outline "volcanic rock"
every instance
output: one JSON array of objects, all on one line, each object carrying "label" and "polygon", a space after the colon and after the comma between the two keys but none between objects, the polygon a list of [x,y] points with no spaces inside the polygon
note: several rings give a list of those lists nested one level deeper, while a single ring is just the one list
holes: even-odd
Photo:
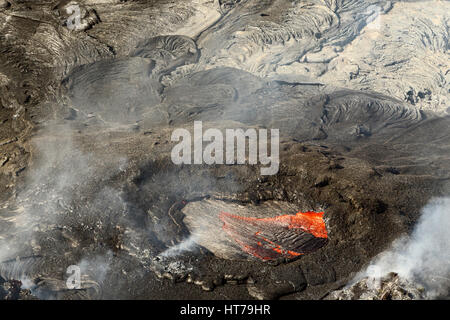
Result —
[{"label": "volcanic rock", "polygon": [[[338,288],[399,236],[411,232],[423,206],[434,196],[448,195],[450,189],[449,42],[447,1],[324,0],[154,1],[79,0],[80,24],[74,30],[68,8],[74,1],[0,1],[0,272],[4,294],[21,299],[18,278],[39,298],[82,299],[154,298],[320,299]],[[259,165],[176,165],[171,162],[172,132],[180,127],[191,131],[194,121],[203,121],[204,128],[225,129],[280,129],[280,170],[275,176],[261,177]],[[328,242],[292,259],[262,261],[251,257],[223,228],[222,211],[241,217],[261,219],[312,211],[324,213]],[[346,297],[391,298],[423,297],[398,278],[392,277],[382,282],[382,290],[372,291],[366,279],[353,288],[344,292]],[[75,264],[83,267],[83,287],[69,292],[65,287],[66,269]]]},{"label": "volcanic rock", "polygon": [[329,300],[359,300],[357,299],[366,300],[412,300],[425,299],[424,288],[407,280],[403,279],[394,273],[392,273],[380,279],[364,278],[349,286],[341,290],[332,292],[324,299]]}]

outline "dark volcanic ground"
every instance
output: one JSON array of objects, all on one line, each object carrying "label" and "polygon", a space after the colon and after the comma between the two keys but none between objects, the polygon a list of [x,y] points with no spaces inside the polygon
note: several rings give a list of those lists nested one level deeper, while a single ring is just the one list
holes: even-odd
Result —
[{"label": "dark volcanic ground", "polygon": [[[448,69],[448,2],[426,1],[243,1],[78,1],[83,23],[75,30],[68,29],[66,9],[73,1],[0,1],[0,286],[4,280],[20,280],[38,298],[207,299],[319,299],[341,286],[400,235],[411,232],[423,206],[434,196],[446,196],[450,188],[450,131]],[[214,232],[219,212],[201,208],[228,208],[238,206],[258,217],[263,206],[276,208],[268,217],[287,213],[276,209],[284,206],[300,211],[324,211],[330,241],[321,249],[292,261],[263,262],[224,246],[210,244],[219,236]],[[279,128],[281,133],[279,174],[261,177],[259,166],[235,165],[173,165],[170,158],[172,133],[177,127],[191,130],[196,120],[202,120],[204,128]],[[83,272],[83,289],[66,290],[66,267],[79,264]],[[402,21],[417,14],[422,24]],[[202,241],[197,240],[197,225],[201,225]]]}]

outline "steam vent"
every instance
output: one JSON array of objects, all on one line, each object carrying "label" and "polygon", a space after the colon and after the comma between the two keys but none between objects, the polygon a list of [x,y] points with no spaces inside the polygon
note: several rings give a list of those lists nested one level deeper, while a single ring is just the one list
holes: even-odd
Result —
[{"label": "steam vent", "polygon": [[[121,299],[167,300],[239,300],[448,299],[450,295],[450,48],[450,1],[427,0],[0,0],[0,300],[78,300]],[[181,312],[177,307],[166,312]]]}]

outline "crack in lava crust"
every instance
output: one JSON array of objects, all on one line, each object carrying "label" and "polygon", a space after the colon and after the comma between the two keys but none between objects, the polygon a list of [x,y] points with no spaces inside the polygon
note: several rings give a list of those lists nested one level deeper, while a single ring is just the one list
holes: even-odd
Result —
[{"label": "crack in lava crust", "polygon": [[312,252],[320,248],[326,244],[328,239],[328,235],[323,218],[324,212],[299,212],[295,215],[284,215],[271,218],[261,218],[243,217],[231,214],[222,211],[219,216],[223,223],[222,229],[235,241],[241,246],[242,250],[251,255],[265,261],[277,259],[281,257],[292,259],[306,253]]}]

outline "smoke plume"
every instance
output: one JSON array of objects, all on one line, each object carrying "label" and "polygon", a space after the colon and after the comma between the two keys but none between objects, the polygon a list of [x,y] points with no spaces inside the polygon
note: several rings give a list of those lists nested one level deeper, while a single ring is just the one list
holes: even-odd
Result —
[{"label": "smoke plume", "polygon": [[366,277],[372,278],[377,281],[391,272],[397,273],[400,277],[419,284],[425,287],[427,298],[437,298],[448,294],[450,286],[450,198],[438,198],[432,200],[429,204],[424,207],[420,218],[412,233],[409,237],[403,237],[394,242],[389,250],[381,254],[374,259],[366,270],[357,276],[356,280]]}]

